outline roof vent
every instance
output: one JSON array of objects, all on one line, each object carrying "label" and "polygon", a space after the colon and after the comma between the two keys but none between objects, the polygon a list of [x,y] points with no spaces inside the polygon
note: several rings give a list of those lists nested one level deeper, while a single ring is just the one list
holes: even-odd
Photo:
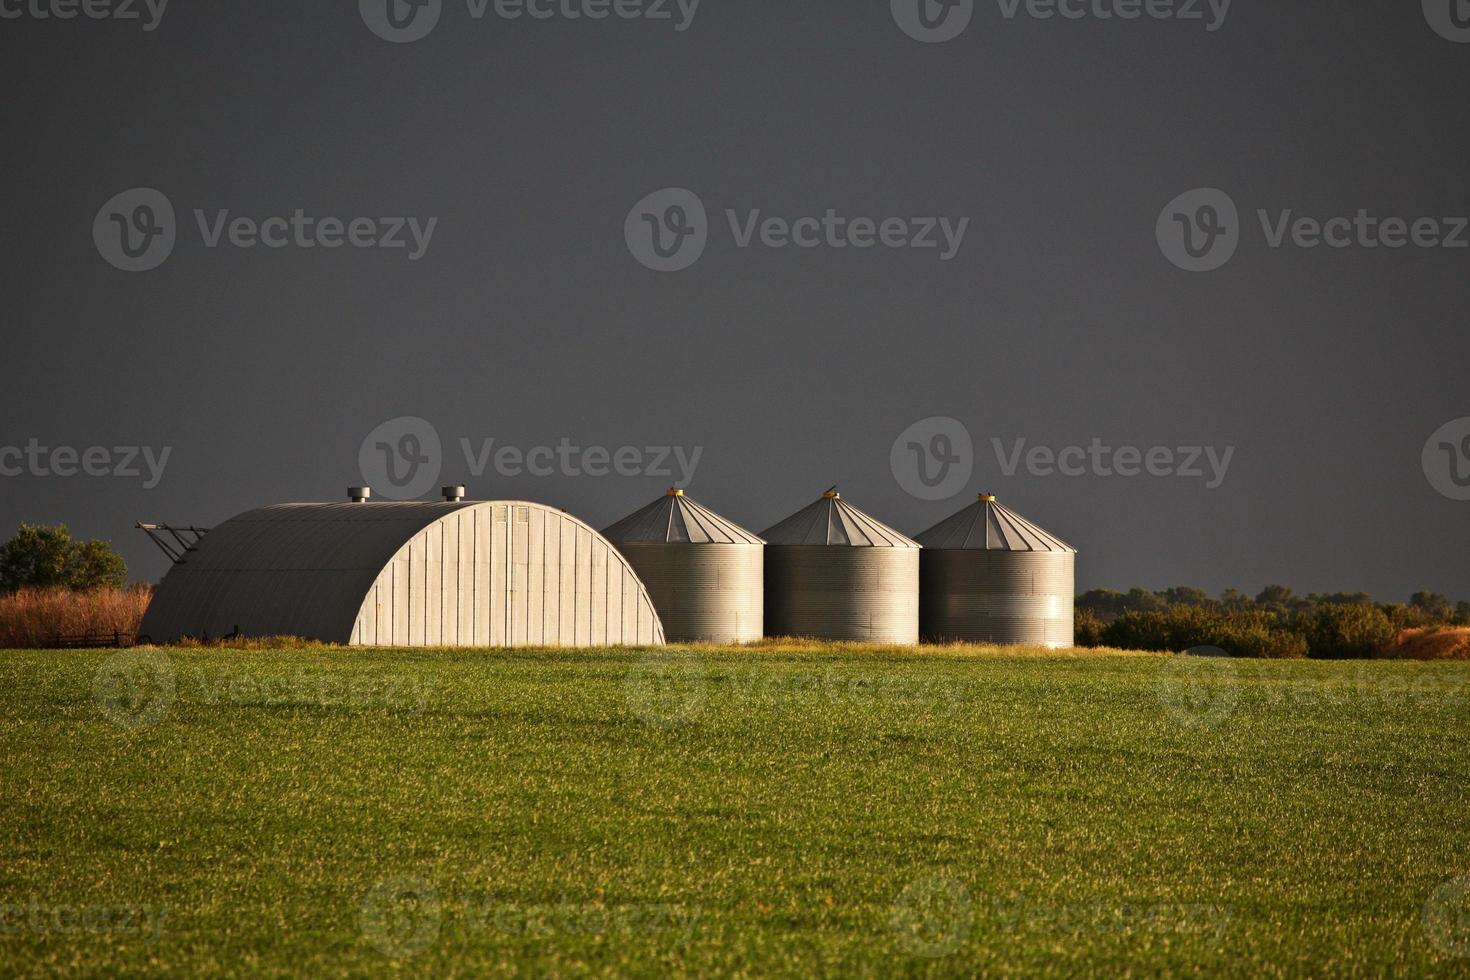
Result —
[{"label": "roof vent", "polygon": [[349,499],[355,503],[362,503],[367,501],[371,496],[371,488],[367,486],[359,486],[355,487],[349,487],[348,491]]},{"label": "roof vent", "polygon": [[455,486],[446,486],[441,489],[443,499],[447,502],[458,502],[463,500],[465,496],[465,487],[460,484]]}]

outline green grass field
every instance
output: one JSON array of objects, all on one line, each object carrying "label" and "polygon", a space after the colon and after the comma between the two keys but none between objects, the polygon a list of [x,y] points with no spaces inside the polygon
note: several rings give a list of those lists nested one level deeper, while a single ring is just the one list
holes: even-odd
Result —
[{"label": "green grass field", "polygon": [[199,650],[0,653],[0,969],[7,974],[814,975],[1470,975],[1470,753],[1470,663],[1272,662],[1129,656],[774,649],[750,651],[499,651]]}]

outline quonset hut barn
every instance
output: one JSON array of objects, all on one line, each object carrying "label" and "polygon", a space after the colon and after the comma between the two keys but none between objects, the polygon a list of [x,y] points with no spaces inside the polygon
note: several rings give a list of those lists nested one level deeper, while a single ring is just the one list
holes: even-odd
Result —
[{"label": "quonset hut barn", "polygon": [[834,490],[828,490],[821,498],[761,534],[766,540],[766,624],[768,634],[875,643],[910,644],[918,643],[918,581],[920,545],[848,503]]},{"label": "quonset hut barn", "polygon": [[759,640],[763,634],[764,611],[763,556],[765,541],[689,498],[678,488],[606,529],[604,533],[632,564],[648,590],[670,642],[744,643]]},{"label": "quonset hut barn", "polygon": [[564,512],[535,503],[515,501],[469,502],[448,491],[443,502],[366,503],[367,493],[354,491],[354,502],[281,504],[244,513],[213,529],[183,555],[157,587],[139,634],[160,644],[188,638],[285,635],[341,644],[411,646],[559,646],[662,644],[665,636],[657,613],[633,568],[595,529]]},{"label": "quonset hut barn", "polygon": [[925,641],[1045,645],[1053,648],[1072,646],[1074,639],[1075,548],[1000,504],[993,495],[981,495],[977,501],[916,537],[924,549],[921,555],[921,630]]}]

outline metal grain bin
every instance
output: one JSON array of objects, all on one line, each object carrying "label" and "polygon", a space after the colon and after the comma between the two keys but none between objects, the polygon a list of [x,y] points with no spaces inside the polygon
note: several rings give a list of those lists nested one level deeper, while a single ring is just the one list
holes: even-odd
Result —
[{"label": "metal grain bin", "polygon": [[918,580],[920,547],[917,543],[842,500],[836,491],[827,491],[822,498],[761,534],[766,540],[766,625],[768,634],[875,643],[910,644],[918,642]]},{"label": "metal grain bin", "polygon": [[764,540],[690,499],[681,489],[670,489],[665,496],[609,527],[604,532],[637,572],[659,614],[668,642],[746,643],[761,639],[764,626]]},{"label": "metal grain bin", "polygon": [[1072,646],[1076,551],[1072,547],[998,503],[993,495],[981,495],[978,501],[916,537],[921,544],[921,631],[926,642],[961,642],[1044,645],[1055,648]]}]

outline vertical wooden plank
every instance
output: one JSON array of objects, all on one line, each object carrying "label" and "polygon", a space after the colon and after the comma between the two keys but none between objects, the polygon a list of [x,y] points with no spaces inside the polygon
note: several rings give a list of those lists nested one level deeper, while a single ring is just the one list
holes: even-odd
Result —
[{"label": "vertical wooden plank", "polygon": [[490,571],[491,507],[475,507],[475,636],[477,645],[488,646],[491,642],[491,592]]},{"label": "vertical wooden plank", "polygon": [[427,574],[428,570],[427,553],[427,533],[421,532],[412,539],[410,558],[410,645],[419,646],[427,645],[427,599],[428,593]]},{"label": "vertical wooden plank", "polygon": [[560,553],[558,603],[558,628],[556,634],[557,645],[566,646],[575,644],[577,561],[576,538],[576,526],[563,516],[557,515],[560,531]]},{"label": "vertical wooden plank", "polygon": [[490,554],[492,579],[491,594],[491,644],[497,646],[507,645],[506,627],[510,603],[508,576],[509,537],[508,510],[505,506],[494,507]]},{"label": "vertical wooden plank", "polygon": [[529,646],[543,643],[543,604],[545,584],[545,511],[540,507],[530,510],[528,526],[528,546],[529,564],[527,580],[527,617],[525,641]]},{"label": "vertical wooden plank", "polygon": [[630,568],[625,568],[622,575],[624,580],[620,635],[624,644],[634,645],[640,642],[638,633],[640,593],[636,576]]},{"label": "vertical wooden plank", "polygon": [[357,642],[366,645],[376,645],[379,601],[377,583],[375,582],[367,597],[361,612],[362,623]]},{"label": "vertical wooden plank", "polygon": [[545,567],[543,578],[543,614],[542,633],[543,643],[556,646],[560,620],[561,546],[563,522],[560,515],[549,510],[545,514],[545,540],[544,545]]},{"label": "vertical wooden plank", "polygon": [[444,545],[442,525],[432,524],[425,531],[426,545],[425,644],[431,646],[440,645],[442,634],[442,598]]},{"label": "vertical wooden plank", "polygon": [[511,542],[511,613],[508,631],[508,643],[513,646],[525,645],[527,629],[529,550],[529,507],[513,505],[510,530]]},{"label": "vertical wooden plank", "polygon": [[589,646],[591,642],[592,584],[592,537],[586,528],[577,527],[577,609],[575,645],[580,646]]},{"label": "vertical wooden plank", "polygon": [[395,558],[393,565],[393,644],[400,646],[407,646],[411,644],[410,623],[410,547],[406,545]]},{"label": "vertical wooden plank", "polygon": [[456,512],[456,522],[459,526],[459,556],[457,580],[457,644],[464,646],[474,645],[474,517],[472,508]]},{"label": "vertical wooden plank", "polygon": [[447,646],[458,646],[459,578],[459,522],[452,516],[440,522],[443,536],[443,558],[441,588],[441,644]]},{"label": "vertical wooden plank", "polygon": [[382,570],[374,584],[374,596],[373,631],[370,643],[375,646],[386,646],[391,644],[391,629],[388,616],[388,605],[391,595],[391,568]]},{"label": "vertical wooden plank", "polygon": [[609,551],[606,573],[606,606],[604,642],[611,645],[624,642],[621,638],[622,602],[624,579],[622,563],[615,552]]},{"label": "vertical wooden plank", "polygon": [[607,604],[608,594],[607,583],[608,554],[607,547],[601,540],[592,539],[592,586],[591,591],[592,605],[590,643],[595,646],[606,644]]}]

